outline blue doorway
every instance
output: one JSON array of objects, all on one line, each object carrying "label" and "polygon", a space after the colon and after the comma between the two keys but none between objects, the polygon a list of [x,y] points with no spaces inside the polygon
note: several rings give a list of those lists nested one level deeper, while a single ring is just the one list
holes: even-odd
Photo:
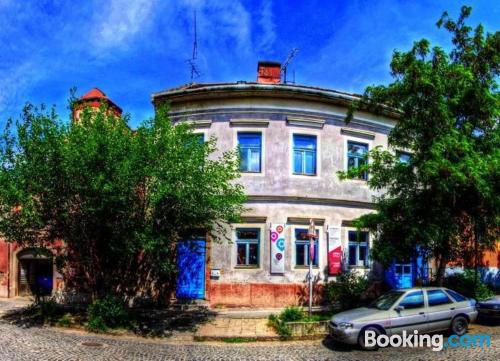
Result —
[{"label": "blue doorway", "polygon": [[205,296],[205,266],[206,244],[205,239],[194,239],[196,240],[179,241],[177,244],[177,269],[178,271],[176,283],[176,297],[179,299],[203,299]]},{"label": "blue doorway", "polygon": [[396,288],[409,288],[413,287],[413,268],[411,263],[407,263],[405,264],[395,264],[394,271],[396,284]]}]

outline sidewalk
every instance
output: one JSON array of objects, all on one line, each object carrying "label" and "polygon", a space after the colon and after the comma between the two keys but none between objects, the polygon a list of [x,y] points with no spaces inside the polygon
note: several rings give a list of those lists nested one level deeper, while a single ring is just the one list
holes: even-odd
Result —
[{"label": "sidewalk", "polygon": [[224,341],[228,342],[243,339],[251,341],[272,341],[279,340],[279,336],[275,333],[273,329],[267,326],[267,318],[241,318],[217,316],[214,320],[200,326],[194,335],[194,341]]}]

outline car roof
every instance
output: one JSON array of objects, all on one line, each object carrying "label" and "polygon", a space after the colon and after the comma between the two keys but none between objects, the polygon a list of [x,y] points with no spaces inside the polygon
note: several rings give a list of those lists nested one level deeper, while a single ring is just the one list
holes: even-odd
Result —
[{"label": "car roof", "polygon": [[427,287],[420,287],[402,288],[398,288],[394,290],[403,291],[411,291],[428,290],[447,290],[447,288],[443,287],[434,287],[431,286]]}]

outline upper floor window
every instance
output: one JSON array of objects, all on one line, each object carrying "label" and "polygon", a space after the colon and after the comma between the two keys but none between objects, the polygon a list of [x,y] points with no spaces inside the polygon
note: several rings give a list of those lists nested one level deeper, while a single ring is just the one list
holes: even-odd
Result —
[{"label": "upper floor window", "polygon": [[236,231],[236,240],[237,262],[237,266],[255,266],[255,267],[259,265],[259,253],[260,233],[260,229],[250,228],[237,228]]},{"label": "upper floor window", "polygon": [[[366,155],[368,151],[368,144],[361,143],[350,141],[348,141],[347,153],[348,163],[348,170],[353,168],[357,168],[366,164],[367,160]],[[368,173],[365,171],[358,177],[363,180],[368,180]]]},{"label": "upper floor window", "polygon": [[317,141],[316,136],[307,135],[303,135],[293,134],[293,174],[312,175],[316,175],[317,161],[316,159],[317,155]]},{"label": "upper floor window", "polygon": [[[296,266],[309,266],[310,256],[310,249],[309,251],[310,241],[308,235],[308,228],[302,229],[295,229],[295,262]],[[316,230],[316,237],[313,243],[314,251],[313,266],[318,266],[318,246],[319,230]]]},{"label": "upper floor window", "polygon": [[412,157],[410,153],[401,151],[397,151],[396,154],[397,157],[400,163],[402,163],[406,164],[410,163]]},{"label": "upper floor window", "polygon": [[368,267],[368,241],[369,237],[367,232],[348,231],[349,251],[348,260],[349,258],[349,266],[355,266]]},{"label": "upper floor window", "polygon": [[240,170],[243,172],[257,173],[261,172],[262,144],[262,137],[261,133],[248,133],[238,133],[238,143],[240,158]]}]

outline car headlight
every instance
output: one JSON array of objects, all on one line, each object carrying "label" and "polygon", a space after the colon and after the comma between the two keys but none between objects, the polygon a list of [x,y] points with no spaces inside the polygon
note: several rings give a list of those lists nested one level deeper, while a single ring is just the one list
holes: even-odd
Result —
[{"label": "car headlight", "polygon": [[348,322],[341,322],[339,323],[338,324],[338,328],[342,329],[346,329],[354,327],[353,326],[353,324]]}]

